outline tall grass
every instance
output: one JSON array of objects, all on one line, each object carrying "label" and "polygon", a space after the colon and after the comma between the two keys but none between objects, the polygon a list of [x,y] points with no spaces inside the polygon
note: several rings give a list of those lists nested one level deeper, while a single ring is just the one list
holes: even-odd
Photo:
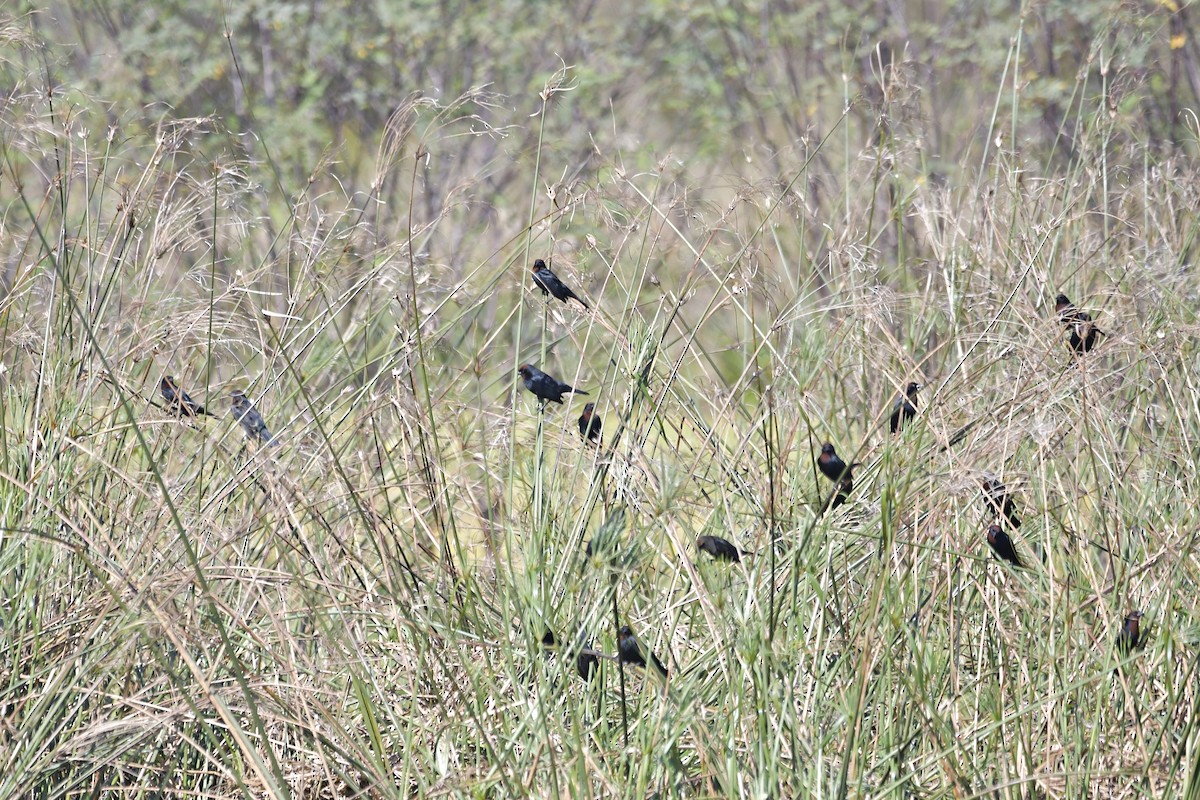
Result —
[{"label": "tall grass", "polygon": [[[861,97],[801,152],[785,152],[754,181],[696,183],[709,168],[668,157],[643,170],[604,150],[588,166],[552,163],[543,146],[518,156],[533,176],[519,204],[481,208],[487,177],[452,163],[459,141],[501,135],[495,96],[476,91],[448,103],[416,97],[398,107],[382,134],[370,185],[345,182],[329,158],[299,188],[271,162],[271,141],[237,147],[215,119],[164,120],[155,130],[125,132],[85,98],[31,90],[8,97],[0,154],[6,277],[0,323],[2,447],[0,454],[0,796],[396,797],[425,796],[1195,797],[1200,792],[1195,450],[1199,444],[1194,259],[1200,182],[1191,156],[1161,152],[1118,123],[1080,77],[1069,158],[1025,156],[1016,51],[995,88],[994,114],[951,177],[929,176],[921,150],[899,135],[905,86],[877,98],[878,127],[857,125]],[[996,474],[1016,491],[1024,522],[1014,539],[1029,569],[1018,572],[989,557],[978,479]],[[584,399],[541,410],[514,377],[526,360],[589,392],[605,422],[602,446],[586,447],[574,427]],[[580,682],[569,654],[584,642],[611,656],[624,623],[670,667],[665,683],[606,658],[595,682]],[[829,487],[812,460],[824,440],[863,464],[847,507],[819,514]],[[1108,334],[1093,354],[1072,356],[1052,309],[1065,290]],[[541,300],[526,268],[545,256],[597,311]],[[251,396],[282,445],[256,449],[227,413],[232,388]],[[160,376],[171,373],[218,417],[177,421],[157,399]],[[924,383],[918,419],[895,438],[885,428],[893,397],[911,379]],[[1121,661],[1111,646],[1126,611],[1145,610],[1148,647]],[[738,565],[715,564],[694,548],[700,534],[723,535],[754,554]],[[539,142],[550,104],[570,102],[566,70],[542,89]],[[547,176],[579,166],[581,185],[549,199]]]}]

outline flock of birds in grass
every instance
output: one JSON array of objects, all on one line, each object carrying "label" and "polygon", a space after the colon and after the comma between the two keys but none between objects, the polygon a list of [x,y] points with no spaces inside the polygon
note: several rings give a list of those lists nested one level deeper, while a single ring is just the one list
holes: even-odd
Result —
[{"label": "flock of birds in grass", "polygon": [[[986,514],[993,520],[986,530],[986,540],[995,556],[1019,569],[1024,567],[1008,531],[1017,529],[1021,525],[1013,495],[998,478],[988,476],[980,482]],[[645,669],[648,663],[636,636],[627,624],[618,630],[618,654],[613,658],[593,649],[589,641],[580,641],[573,647],[576,670],[583,680],[592,680],[602,657]],[[1066,332],[1066,343],[1074,355],[1081,356],[1091,351],[1104,335],[1089,315],[1060,293],[1056,298],[1055,311]],[[822,508],[822,514],[845,503],[853,491],[856,463],[846,464],[831,443],[823,443],[816,460],[820,472],[834,484]],[[517,367],[525,388],[540,400],[543,410],[548,402],[562,404],[564,394],[588,395],[528,363]],[[261,445],[279,445],[255,406],[240,389],[230,394],[231,412],[250,439]],[[180,388],[173,376],[163,376],[159,388],[169,411],[181,417],[215,416]],[[544,294],[566,303],[574,298],[587,310],[591,307],[564,283],[541,258],[532,263],[532,282]],[[1146,633],[1141,627],[1142,611],[1134,610],[1126,615],[1115,641],[1116,652],[1123,658],[1145,645]],[[911,381],[895,401],[888,421],[891,434],[896,434],[917,415],[919,384]],[[740,562],[743,555],[751,555],[720,536],[704,535],[697,538],[697,548],[719,562]],[[578,421],[580,435],[589,443],[599,445],[602,435],[602,421],[591,401],[585,405]],[[664,680],[669,671],[657,655],[647,650],[654,668]],[[546,649],[557,649],[560,645],[552,631],[546,629],[541,642]]]}]

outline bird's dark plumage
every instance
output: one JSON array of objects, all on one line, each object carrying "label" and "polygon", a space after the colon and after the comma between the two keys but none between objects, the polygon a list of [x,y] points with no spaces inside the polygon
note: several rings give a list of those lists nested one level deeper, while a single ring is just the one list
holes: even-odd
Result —
[{"label": "bird's dark plumage", "polygon": [[602,421],[598,414],[594,414],[594,403],[589,402],[584,407],[578,422],[580,433],[588,442],[599,442],[601,437],[602,425]]},{"label": "bird's dark plumage", "polygon": [[552,295],[565,303],[571,298],[575,299],[586,308],[590,308],[590,306],[561,281],[557,276],[547,265],[543,259],[535,259],[532,268],[532,275],[535,285],[542,291],[543,295]]},{"label": "bird's dark plumage", "polygon": [[[647,664],[637,639],[629,626],[625,625],[621,627],[618,633],[618,649],[620,662],[626,663],[646,668]],[[652,651],[650,657],[655,666],[664,678],[668,675],[668,670]]]},{"label": "bird's dark plumage", "polygon": [[826,499],[822,509],[822,513],[835,509],[844,504],[848,499],[848,494],[853,485],[844,480],[836,483],[833,489]]},{"label": "bird's dark plumage", "polygon": [[915,382],[911,382],[906,385],[905,393],[896,398],[890,418],[890,430],[892,434],[897,433],[901,428],[905,424],[917,414],[917,393],[921,385]]},{"label": "bird's dark plumage", "polygon": [[994,552],[998,557],[1011,563],[1018,568],[1023,566],[1016,554],[1012,541],[1006,532],[998,524],[991,524],[987,531],[987,541]]},{"label": "bird's dark plumage", "polygon": [[1012,528],[1020,527],[1021,521],[1015,510],[1015,503],[1011,494],[1003,482],[993,477],[984,477],[980,482],[985,511],[996,517],[1002,516]]},{"label": "bird's dark plumage", "polygon": [[1140,626],[1140,621],[1143,616],[1142,611],[1132,611],[1125,618],[1116,640],[1115,645],[1118,654],[1122,657],[1127,657],[1134,651],[1142,648],[1145,638]]},{"label": "bird's dark plumage", "polygon": [[1057,294],[1055,309],[1061,321],[1069,330],[1068,344],[1075,354],[1086,353],[1093,349],[1101,335],[1105,335],[1094,324],[1090,315],[1076,307],[1064,293]]},{"label": "bird's dark plumage", "polygon": [[231,395],[231,411],[249,437],[263,444],[278,444],[268,429],[262,417],[251,402],[241,390],[235,390]]},{"label": "bird's dark plumage", "polygon": [[[574,648],[568,648],[564,656],[569,658],[573,656],[577,673],[584,681],[591,681],[599,667],[599,655],[584,638],[586,637],[581,636],[581,643]],[[557,640],[552,630],[546,628],[541,640],[542,646],[548,650],[555,650],[559,649]]]},{"label": "bird's dark plumage", "polygon": [[853,479],[852,470],[861,464],[857,463],[847,465],[841,457],[837,455],[833,445],[829,443],[822,444],[820,455],[817,460],[820,471],[830,480],[835,482],[848,493],[853,490]]},{"label": "bird's dark plumage", "polygon": [[214,416],[179,387],[173,376],[164,376],[160,383],[160,391],[167,404],[167,410],[181,417]]},{"label": "bird's dark plumage", "polygon": [[586,644],[580,650],[576,656],[576,670],[579,677],[585,681],[590,682],[598,670],[599,664],[599,659],[595,651],[591,649],[590,644]]},{"label": "bird's dark plumage", "polygon": [[544,402],[550,401],[563,404],[562,395],[568,393],[587,395],[588,392],[575,389],[568,384],[561,382],[533,366],[526,364],[519,367],[518,372],[523,380],[525,388]]},{"label": "bird's dark plumage", "polygon": [[708,535],[704,535],[697,538],[697,548],[711,555],[716,560],[730,562],[740,562],[742,553],[730,542],[720,537]]}]

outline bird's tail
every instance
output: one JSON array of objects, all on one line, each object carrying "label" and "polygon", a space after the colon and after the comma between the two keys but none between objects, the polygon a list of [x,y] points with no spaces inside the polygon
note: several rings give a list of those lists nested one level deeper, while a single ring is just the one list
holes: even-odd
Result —
[{"label": "bird's tail", "polygon": [[578,395],[589,395],[589,392],[577,389],[572,387],[568,391]]}]

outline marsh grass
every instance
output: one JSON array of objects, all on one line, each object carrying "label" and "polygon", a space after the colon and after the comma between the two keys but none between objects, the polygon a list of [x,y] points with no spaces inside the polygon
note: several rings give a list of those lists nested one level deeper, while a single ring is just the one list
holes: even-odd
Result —
[{"label": "marsh grass", "polygon": [[[696,184],[689,164],[669,157],[643,170],[606,151],[566,199],[530,190],[527,209],[477,205],[485,180],[449,158],[462,139],[502,135],[493,96],[476,91],[449,103],[414,97],[391,115],[369,186],[342,183],[330,158],[297,190],[270,161],[270,142],[238,152],[214,119],[164,121],[156,130],[107,131],[88,101],[31,91],[8,97],[2,151],[6,280],[0,329],[4,433],[0,464],[0,710],[0,796],[351,796],[1196,797],[1197,787],[1197,494],[1196,279],[1191,273],[1199,183],[1191,156],[1156,153],[1078,87],[1072,159],[1041,168],[1019,152],[1021,101],[1001,80],[983,150],[967,148],[956,177],[933,181],[895,125],[866,131],[847,110],[800,157],[785,153],[758,181]],[[1024,522],[1013,538],[1029,569],[1015,572],[988,556],[977,479],[989,471],[1015,489]],[[624,623],[670,667],[666,683],[604,659],[593,683],[578,681],[568,653],[584,641],[611,656]],[[812,461],[823,440],[863,464],[846,507],[818,515],[829,486]],[[1060,289],[1093,313],[1107,337],[1094,353],[1072,357],[1052,307]],[[541,411],[513,375],[528,360],[591,394]],[[598,310],[545,302],[530,288],[526,264],[543,254]],[[245,388],[283,444],[256,449],[226,412],[230,389]],[[217,418],[173,420],[156,398],[160,375],[173,373]],[[909,379],[924,382],[918,418],[896,438],[885,431],[892,400]],[[1145,610],[1149,644],[1119,664],[1111,643],[1126,611]],[[693,545],[700,534],[718,534],[755,553],[734,566],[710,563]],[[584,446],[574,424],[587,399],[605,419],[602,446]],[[564,71],[543,88],[536,138],[570,83]],[[523,157],[538,188],[554,170],[539,147]],[[901,123],[905,88],[895,83],[877,101]],[[546,628],[563,644],[554,652],[540,646]]]}]

